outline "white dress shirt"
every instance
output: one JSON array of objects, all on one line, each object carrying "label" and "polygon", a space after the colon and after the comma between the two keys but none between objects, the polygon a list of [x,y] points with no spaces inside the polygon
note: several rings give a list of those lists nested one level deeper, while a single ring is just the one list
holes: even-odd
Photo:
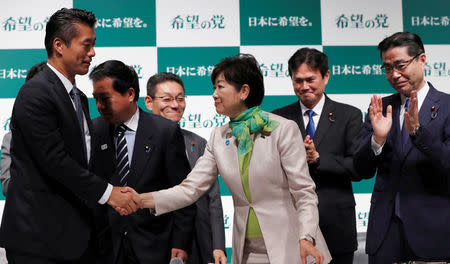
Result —
[{"label": "white dress shirt", "polygon": [[313,118],[315,129],[316,131],[320,118],[324,105],[325,100],[325,96],[326,95],[322,94],[322,97],[313,109],[311,109],[307,108],[300,100],[300,104],[302,115],[305,128],[306,130],[307,125],[309,122],[309,117],[306,111],[311,110],[315,111],[314,112]]}]

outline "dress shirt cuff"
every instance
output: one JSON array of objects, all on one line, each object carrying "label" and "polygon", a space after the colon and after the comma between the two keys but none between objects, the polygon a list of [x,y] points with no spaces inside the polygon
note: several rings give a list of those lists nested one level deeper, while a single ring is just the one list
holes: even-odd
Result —
[{"label": "dress shirt cuff", "polygon": [[104,193],[98,202],[100,204],[105,204],[109,199],[113,189],[113,186],[112,185],[108,183],[108,185]]},{"label": "dress shirt cuff", "polygon": [[375,155],[376,156],[380,155],[382,151],[384,144],[382,145],[380,145],[376,142],[375,141],[373,135],[371,138],[371,146],[373,151]]}]

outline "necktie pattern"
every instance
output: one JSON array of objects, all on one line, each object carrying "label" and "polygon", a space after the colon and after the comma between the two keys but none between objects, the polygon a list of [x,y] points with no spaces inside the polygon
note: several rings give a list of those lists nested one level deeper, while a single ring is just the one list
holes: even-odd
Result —
[{"label": "necktie pattern", "polygon": [[129,173],[130,172],[129,167],[128,157],[127,142],[125,136],[125,131],[127,130],[126,125],[122,124],[116,129],[117,143],[116,153],[117,167],[117,174],[119,178],[119,182],[121,186],[126,186]]},{"label": "necktie pattern", "polygon": [[306,113],[309,117],[309,121],[306,128],[306,134],[309,135],[310,135],[310,139],[314,139],[315,131],[315,126],[313,118],[313,115],[316,113],[312,110],[307,110]]}]

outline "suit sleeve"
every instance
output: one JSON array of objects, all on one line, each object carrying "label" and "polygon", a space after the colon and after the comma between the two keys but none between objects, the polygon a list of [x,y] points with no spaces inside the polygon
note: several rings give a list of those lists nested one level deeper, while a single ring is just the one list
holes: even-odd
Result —
[{"label": "suit sleeve", "polygon": [[422,126],[422,132],[414,138],[412,138],[413,145],[420,151],[425,155],[430,162],[433,169],[439,175],[447,178],[448,188],[450,190],[450,145],[450,117],[449,104],[441,106],[447,110],[443,111],[445,115],[443,122],[443,128],[441,132],[439,130],[436,137],[436,131],[432,131],[426,126]]},{"label": "suit sleeve", "polygon": [[156,215],[164,214],[190,205],[197,201],[205,192],[209,190],[213,183],[217,180],[218,170],[215,158],[212,144],[215,132],[213,132],[202,157],[200,157],[195,166],[186,178],[178,185],[168,189],[157,191],[152,193],[155,203],[155,209]]},{"label": "suit sleeve", "polygon": [[362,121],[362,114],[360,110],[356,109],[347,112],[348,116],[344,132],[341,137],[344,142],[344,148],[340,153],[334,152],[319,152],[320,160],[319,165],[312,164],[310,166],[313,177],[334,177],[338,176],[355,181],[362,180],[360,178],[354,169],[353,160],[354,153],[359,143],[360,133],[363,124]]},{"label": "suit sleeve", "polygon": [[[167,174],[170,186],[174,186],[182,182],[190,170],[190,166],[186,156],[184,141],[181,131],[177,124],[170,134],[171,134],[169,144],[166,145],[166,156],[165,160],[166,164]],[[172,241],[172,248],[182,249],[186,251],[190,248],[193,234],[195,215],[196,211],[195,206],[188,206],[173,212],[173,225],[171,241]]]},{"label": "suit sleeve", "polygon": [[24,91],[17,97],[13,112],[12,123],[14,132],[16,128],[20,130],[21,137],[24,141],[23,144],[27,146],[31,156],[36,163],[43,176],[55,181],[66,187],[87,204],[96,205],[98,201],[105,191],[107,186],[107,182],[99,177],[91,173],[80,165],[71,155],[68,151],[67,144],[61,131],[61,127],[60,113],[64,107],[72,107],[72,105],[66,106],[59,102],[55,102],[58,98],[53,94],[49,94],[49,90],[43,83],[32,82],[34,86],[30,87],[28,82],[22,88]]},{"label": "suit sleeve", "polygon": [[4,196],[6,196],[10,179],[10,172],[11,158],[10,153],[11,135],[11,131],[4,136],[1,148],[1,165],[0,163],[1,172],[0,179]]},{"label": "suit sleeve", "polygon": [[301,134],[296,123],[290,120],[283,124],[282,122],[278,129],[282,129],[279,136],[278,149],[280,156],[282,166],[287,178],[290,192],[293,198],[297,211],[298,219],[300,224],[298,237],[309,235],[316,239],[318,238],[319,222],[318,207],[318,198],[315,189],[315,184],[310,176],[308,166],[306,160],[306,153]]}]

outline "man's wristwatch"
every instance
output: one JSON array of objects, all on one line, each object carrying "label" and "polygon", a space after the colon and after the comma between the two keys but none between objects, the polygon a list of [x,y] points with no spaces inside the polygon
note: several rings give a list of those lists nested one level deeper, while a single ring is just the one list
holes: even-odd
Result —
[{"label": "man's wristwatch", "polygon": [[418,136],[422,133],[422,129],[421,125],[418,125],[415,129],[413,134],[411,134],[411,136],[413,139]]}]

